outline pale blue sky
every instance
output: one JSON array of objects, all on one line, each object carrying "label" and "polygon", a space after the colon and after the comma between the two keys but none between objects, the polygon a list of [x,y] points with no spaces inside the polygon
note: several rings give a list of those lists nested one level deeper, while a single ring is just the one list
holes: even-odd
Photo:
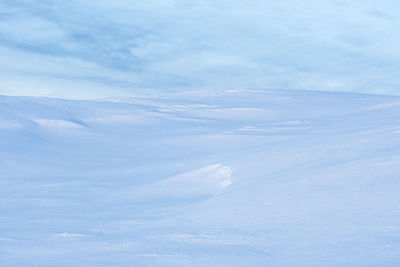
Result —
[{"label": "pale blue sky", "polygon": [[393,0],[354,0],[350,1],[318,0],[243,1],[229,0],[135,0],[100,0],[96,1],[82,0],[1,0],[0,8],[0,94],[95,98],[108,96],[137,95],[161,92],[207,89],[265,88],[343,91],[388,94],[400,94],[400,2]]}]

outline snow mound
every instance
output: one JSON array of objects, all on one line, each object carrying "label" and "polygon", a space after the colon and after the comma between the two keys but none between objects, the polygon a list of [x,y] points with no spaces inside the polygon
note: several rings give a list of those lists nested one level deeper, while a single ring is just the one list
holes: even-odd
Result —
[{"label": "snow mound", "polygon": [[139,200],[158,199],[162,198],[166,199],[195,198],[214,194],[223,190],[232,184],[231,177],[232,171],[230,167],[219,164],[213,164],[178,175],[136,188],[131,193],[131,197],[135,200]]},{"label": "snow mound", "polygon": [[70,128],[75,129],[79,128],[83,128],[83,126],[77,123],[65,120],[53,119],[34,119],[35,122],[41,126],[44,127],[51,129]]}]

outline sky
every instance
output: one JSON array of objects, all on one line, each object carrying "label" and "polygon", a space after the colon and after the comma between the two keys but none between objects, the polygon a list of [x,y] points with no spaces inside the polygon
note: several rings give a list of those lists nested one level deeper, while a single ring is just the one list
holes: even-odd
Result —
[{"label": "sky", "polygon": [[83,0],[0,0],[0,95],[34,95],[69,98],[98,98],[114,96],[133,96],[172,92],[217,89],[263,88],[353,92],[400,95],[400,16],[400,3],[396,0],[351,0],[346,1],[330,0],[279,0],[250,0],[246,1],[228,0],[99,0],[95,1]]}]

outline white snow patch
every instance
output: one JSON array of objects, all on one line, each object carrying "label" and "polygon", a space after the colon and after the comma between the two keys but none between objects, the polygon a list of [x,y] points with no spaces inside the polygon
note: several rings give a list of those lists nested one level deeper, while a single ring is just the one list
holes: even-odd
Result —
[{"label": "white snow patch", "polygon": [[307,121],[296,120],[292,121],[288,121],[282,122],[282,125],[299,125],[307,123],[310,123]]},{"label": "white snow patch", "polygon": [[76,123],[69,121],[63,120],[45,119],[34,119],[35,122],[41,126],[48,128],[83,128],[83,126],[77,123]]},{"label": "white snow patch", "polygon": [[239,93],[242,91],[238,89],[229,89],[231,90],[227,89],[229,90],[225,90],[225,92],[230,93]]},{"label": "white snow patch", "polygon": [[225,188],[232,184],[233,183],[229,180],[222,180],[224,181],[220,181],[221,188]]},{"label": "white snow patch", "polygon": [[65,232],[64,233],[56,234],[56,236],[67,237],[88,237],[93,235],[80,234],[77,234]]},{"label": "white snow patch", "polygon": [[301,128],[297,127],[295,128],[282,126],[280,127],[271,127],[267,129],[263,128],[259,128],[252,126],[247,126],[240,128],[232,130],[233,131],[225,131],[224,134],[270,134],[275,133],[292,131],[299,130],[304,130],[307,128]]}]

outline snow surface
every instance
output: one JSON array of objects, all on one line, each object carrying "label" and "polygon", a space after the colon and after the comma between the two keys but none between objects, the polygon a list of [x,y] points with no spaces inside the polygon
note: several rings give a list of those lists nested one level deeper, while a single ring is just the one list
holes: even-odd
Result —
[{"label": "snow surface", "polygon": [[299,91],[265,91],[237,90],[178,94],[149,98],[117,98],[92,101],[80,101],[33,97],[0,96],[0,266],[308,266],[400,266],[400,97]]}]

